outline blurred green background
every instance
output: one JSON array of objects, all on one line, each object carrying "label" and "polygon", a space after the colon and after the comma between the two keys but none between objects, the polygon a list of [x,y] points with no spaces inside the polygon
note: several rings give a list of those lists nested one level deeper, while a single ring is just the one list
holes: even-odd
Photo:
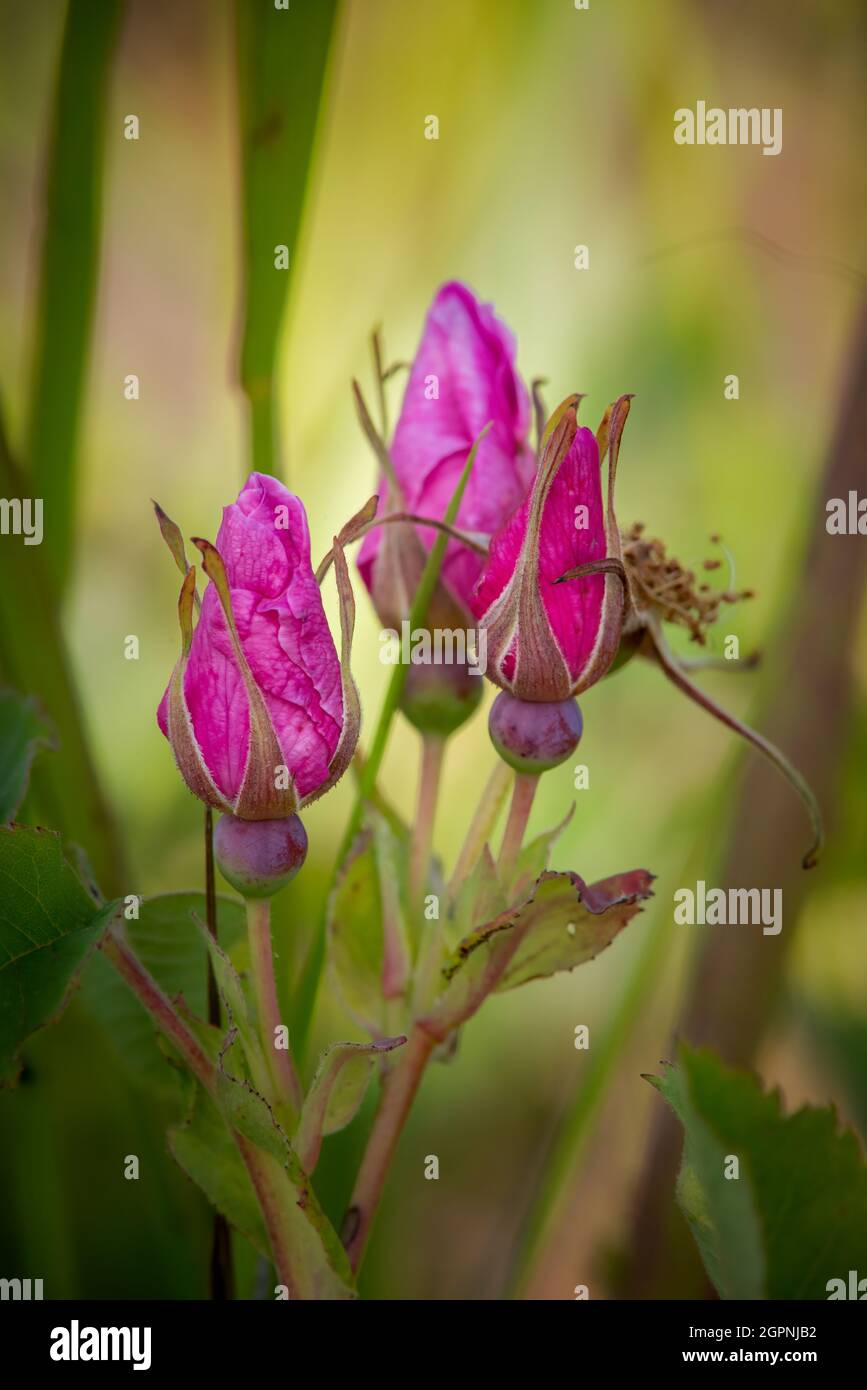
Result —
[{"label": "blurred green background", "polygon": [[[866,19],[863,5],[616,0],[577,12],[571,0],[349,0],[340,6],[275,381],[286,479],[308,508],[315,561],[373,488],[374,465],[355,421],[348,383],[358,375],[372,397],[368,335],[381,322],[389,357],[412,357],[431,295],[445,279],[465,279],[515,330],[524,377],[546,376],[549,404],[578,389],[588,424],[622,391],[636,392],[621,454],[617,510],[623,524],[640,517],[687,564],[698,564],[719,531],[756,600],[723,613],[713,644],[731,632],[768,658],[757,675],[701,677],[716,698],[776,735],[816,779],[831,823],[829,855],[805,885],[799,878],[807,824],[776,818],[777,775],[638,662],[582,697],[589,790],[575,792],[569,766],[545,777],[531,826],[542,830],[578,804],[553,860],[591,880],[642,864],[658,874],[655,901],[607,954],[586,969],[495,1000],[466,1028],[456,1060],[429,1073],[396,1161],[361,1286],[367,1298],[498,1298],[518,1280],[525,1297],[570,1298],[577,1282],[597,1296],[705,1291],[677,1218],[645,1248],[635,1235],[650,1203],[669,1211],[674,1178],[647,1176],[658,1099],[644,1082],[687,1017],[724,1049],[766,961],[770,978],[742,1051],[788,1103],[831,1100],[867,1134],[867,880],[863,772],[867,741],[867,644],[862,607],[864,539],[824,535],[829,467],[867,490],[862,434],[839,423],[853,372],[864,395]],[[131,894],[201,886],[201,814],[177,776],[153,715],[177,654],[177,576],[151,519],[152,496],[191,534],[212,535],[250,466],[248,418],[237,367],[241,282],[240,163],[232,6],[222,0],[128,0],[122,11],[107,93],[101,261],[79,445],[75,559],[61,617],[99,773],[122,828]],[[58,1026],[30,1042],[20,1090],[0,1096],[0,1273],[45,1278],[46,1296],[205,1297],[210,1214],[167,1154],[163,1133],[173,1107],[140,1091],[85,1004],[86,987]],[[0,4],[0,147],[5,215],[0,226],[0,386],[13,453],[25,450],[49,121],[66,8],[59,0]],[[672,927],[672,892],[699,877],[716,882],[746,842],[786,893],[785,944],[726,927],[724,983],[704,1019],[692,972],[710,929]],[[305,816],[312,850],[303,876],[280,903],[280,968],[287,999],[313,934],[351,796],[349,779]],[[783,153],[674,145],[673,112],[696,103],[783,108]],[[493,759],[482,711],[450,744],[435,840],[451,866]],[[556,1133],[593,1097],[577,1142],[557,1149],[558,1201],[531,1261],[517,1258],[537,1183],[555,1191],[545,1157]],[[386,684],[372,607],[360,590],[354,662],[369,733]],[[381,787],[407,817],[413,815],[416,735],[399,719],[387,751]],[[349,1131],[326,1144],[320,1185],[336,1215],[349,1189],[369,1107]],[[314,1044],[357,1035],[324,984],[315,1018]],[[124,1182],[122,1157],[140,1155],[142,1180]],[[574,1050],[576,1024],[590,1024],[591,1051]],[[244,1292],[253,1289],[252,1260],[238,1248]],[[440,1181],[424,1181],[424,1155],[440,1157]],[[140,140],[122,138],[127,114],[140,117]],[[128,373],[140,376],[140,400],[123,398]],[[589,246],[590,270],[574,269],[575,245]],[[727,374],[739,375],[740,400],[723,398]],[[140,660],[124,660],[126,635],[139,636]],[[60,226],[54,248],[78,272]],[[427,115],[439,117],[439,140],[423,138]]]}]

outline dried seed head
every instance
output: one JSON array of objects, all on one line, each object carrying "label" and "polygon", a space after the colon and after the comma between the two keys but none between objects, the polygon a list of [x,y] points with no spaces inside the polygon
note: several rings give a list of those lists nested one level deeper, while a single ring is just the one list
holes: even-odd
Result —
[{"label": "dried seed head", "polygon": [[[623,561],[629,576],[633,600],[638,609],[653,609],[661,621],[675,623],[690,631],[692,640],[705,646],[707,629],[717,620],[722,604],[731,604],[753,596],[752,591],[717,590],[707,583],[697,584],[694,572],[686,568],[675,558],[668,555],[664,543],[658,539],[644,539],[644,523],[636,522],[622,537]],[[711,571],[721,567],[721,560],[713,558],[703,562],[703,570]],[[710,538],[717,544],[721,539],[716,535]]]}]

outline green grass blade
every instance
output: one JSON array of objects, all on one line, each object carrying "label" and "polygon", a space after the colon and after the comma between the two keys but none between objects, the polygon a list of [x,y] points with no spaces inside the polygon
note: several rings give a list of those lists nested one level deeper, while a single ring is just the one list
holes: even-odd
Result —
[{"label": "green grass blade", "polygon": [[[236,7],[243,188],[244,264],[244,308],[240,368],[240,382],[249,402],[253,469],[268,473],[280,472],[280,451],[277,434],[275,383],[280,332],[294,267],[318,117],[338,0],[293,1],[287,9],[276,9],[272,0],[239,0]],[[286,247],[289,268],[278,268],[275,261],[277,247]]]},{"label": "green grass blade", "polygon": [[[0,684],[8,684],[27,696],[35,695],[57,733],[58,747],[34,762],[22,820],[36,820],[60,832],[64,840],[82,846],[101,887],[110,897],[128,888],[122,846],[90,756],[82,714],[59,621],[54,590],[45,566],[47,546],[25,546],[22,537],[9,535],[0,543]],[[29,490],[10,455],[0,414],[0,495],[6,498],[22,497]]]},{"label": "green grass blade", "polygon": [[101,194],[105,118],[111,58],[121,10],[120,0],[69,0],[50,133],[36,333],[25,455],[28,462],[33,495],[44,499],[46,553],[50,579],[61,594],[73,559],[75,512],[75,461],[87,369],[100,254]]},{"label": "green grass blade", "polygon": [[635,1022],[663,968],[670,939],[670,920],[658,917],[648,928],[638,956],[620,996],[616,1001],[600,1044],[594,1048],[581,1082],[563,1113],[520,1231],[504,1297],[519,1299],[541,1255],[556,1214],[562,1210],[574,1180],[577,1167],[606,1094],[607,1088],[633,1034]]},{"label": "green grass blade", "polygon": [[[540,1171],[529,1192],[526,1209],[514,1245],[503,1298],[521,1299],[533,1280],[547,1244],[573,1194],[583,1158],[612,1081],[623,1064],[639,1020],[645,1016],[654,993],[662,989],[666,970],[671,968],[674,922],[658,901],[647,908],[649,921],[641,929],[643,938],[619,993],[610,1002],[605,1029],[587,1054],[573,1092],[564,1107]],[[690,849],[675,877],[676,882],[688,882],[706,867],[693,838],[695,827],[722,823],[733,786],[731,767],[704,792],[688,798],[669,815],[659,839],[660,844],[690,844]]]}]

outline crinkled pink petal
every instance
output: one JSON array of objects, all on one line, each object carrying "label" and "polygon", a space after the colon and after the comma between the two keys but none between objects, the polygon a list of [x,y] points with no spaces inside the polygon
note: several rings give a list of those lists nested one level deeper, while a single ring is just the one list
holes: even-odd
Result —
[{"label": "crinkled pink petal", "polygon": [[220,791],[231,801],[236,797],[242,785],[249,740],[249,709],[245,686],[236,662],[216,590],[209,584],[204,595],[200,617],[195,631],[184,683],[185,696],[192,720],[194,733],[211,776]]},{"label": "crinkled pink petal", "polygon": [[[474,441],[489,420],[494,424],[479,448],[456,523],[466,530],[493,534],[518,505],[535,471],[535,460],[525,441],[530,417],[527,391],[515,370],[515,341],[489,304],[480,304],[466,287],[454,281],[442,287],[433,301],[413,365],[391,450],[393,462],[409,510],[442,519]],[[457,542],[449,542],[442,572],[444,582],[465,605],[483,565],[480,557]],[[376,529],[366,537],[357,560],[365,584],[372,589],[373,564],[383,538]],[[392,505],[382,482],[379,513],[384,515]],[[430,527],[418,529],[428,549],[437,534]],[[435,377],[439,398],[431,398]]]},{"label": "crinkled pink petal", "polygon": [[[225,565],[240,641],[253,675],[262,692],[286,762],[301,797],[316,789],[326,778],[342,729],[343,709],[340,666],[310,562],[309,535],[303,505],[274,478],[253,473],[235,503],[225,508],[216,544]],[[246,691],[216,591],[209,583],[194,634],[184,686],[196,738],[214,782],[231,801],[237,796],[243,782],[249,738],[249,712]],[[166,732],[166,696],[157,715],[162,729]]]}]

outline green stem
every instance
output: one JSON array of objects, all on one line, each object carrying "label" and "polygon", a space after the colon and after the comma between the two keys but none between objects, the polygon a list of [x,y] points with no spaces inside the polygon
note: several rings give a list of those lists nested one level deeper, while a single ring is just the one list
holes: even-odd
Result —
[{"label": "green stem", "polygon": [[[215,941],[217,940],[217,924],[215,878],[213,843],[213,812],[211,806],[206,806],[204,814],[205,878],[206,920],[208,931]],[[215,1026],[219,1026],[221,1020],[219,995],[215,976],[209,953],[207,964],[208,1021]]]},{"label": "green stem", "polygon": [[489,779],[483,791],[466,836],[449,884],[449,900],[454,901],[460,889],[478,861],[485,844],[489,842],[507,794],[510,781],[510,769],[501,759],[497,758]]},{"label": "green stem", "polygon": [[282,1027],[273,964],[270,923],[270,899],[246,899],[246,909],[252,983],[260,1031],[260,1037],[272,1085],[272,1099],[278,1104],[284,1104],[295,1114],[299,1113],[303,1102],[303,1092],[288,1049],[276,1046],[278,1030]]},{"label": "green stem", "polygon": [[[398,709],[408,671],[408,666],[397,664],[394,668],[385,696],[370,751],[361,774],[357,796],[337,857],[337,868],[341,865],[361,826],[365,804],[374,791],[385,750],[392,720]],[[303,1055],[325,957],[326,939],[325,916],[323,912],[302,976],[296,998],[294,1028],[296,1053],[300,1059]],[[409,615],[410,631],[424,627],[427,613],[438,579],[448,539],[442,531],[437,536],[428,555]],[[445,523],[452,525],[455,521],[480,443],[492,426],[489,421],[474,442],[444,517]]]},{"label": "green stem", "polygon": [[305,1297],[300,1278],[294,1252],[297,1243],[289,1213],[290,1206],[295,1200],[282,1165],[273,1155],[258,1147],[238,1132],[234,1132],[233,1137],[249,1174],[265,1223],[279,1279],[287,1288],[291,1300]]},{"label": "green stem", "polygon": [[[215,1211],[213,1216],[212,1239],[209,1269],[210,1292],[212,1301],[231,1301],[235,1295],[235,1285],[231,1233],[228,1222],[221,1212]],[[211,935],[217,941],[217,922],[213,838],[213,812],[211,806],[206,806],[204,812],[206,924]],[[208,1022],[219,1028],[221,1019],[219,993],[210,954],[207,963]]]},{"label": "green stem", "polygon": [[539,780],[539,774],[516,773],[511,804],[497,865],[500,880],[505,888],[509,884],[520,852]]},{"label": "green stem", "polygon": [[409,889],[410,912],[414,914],[421,904],[427,883],[433,838],[436,809],[440,786],[445,740],[439,735],[425,733],[422,737],[422,752],[417,809],[412,831],[412,840],[410,856]]},{"label": "green stem", "polygon": [[416,1024],[405,1048],[401,1050],[401,1062],[382,1080],[379,1106],[343,1225],[343,1241],[353,1270],[357,1271],[361,1263],[387,1175],[401,1133],[436,1041]]}]

